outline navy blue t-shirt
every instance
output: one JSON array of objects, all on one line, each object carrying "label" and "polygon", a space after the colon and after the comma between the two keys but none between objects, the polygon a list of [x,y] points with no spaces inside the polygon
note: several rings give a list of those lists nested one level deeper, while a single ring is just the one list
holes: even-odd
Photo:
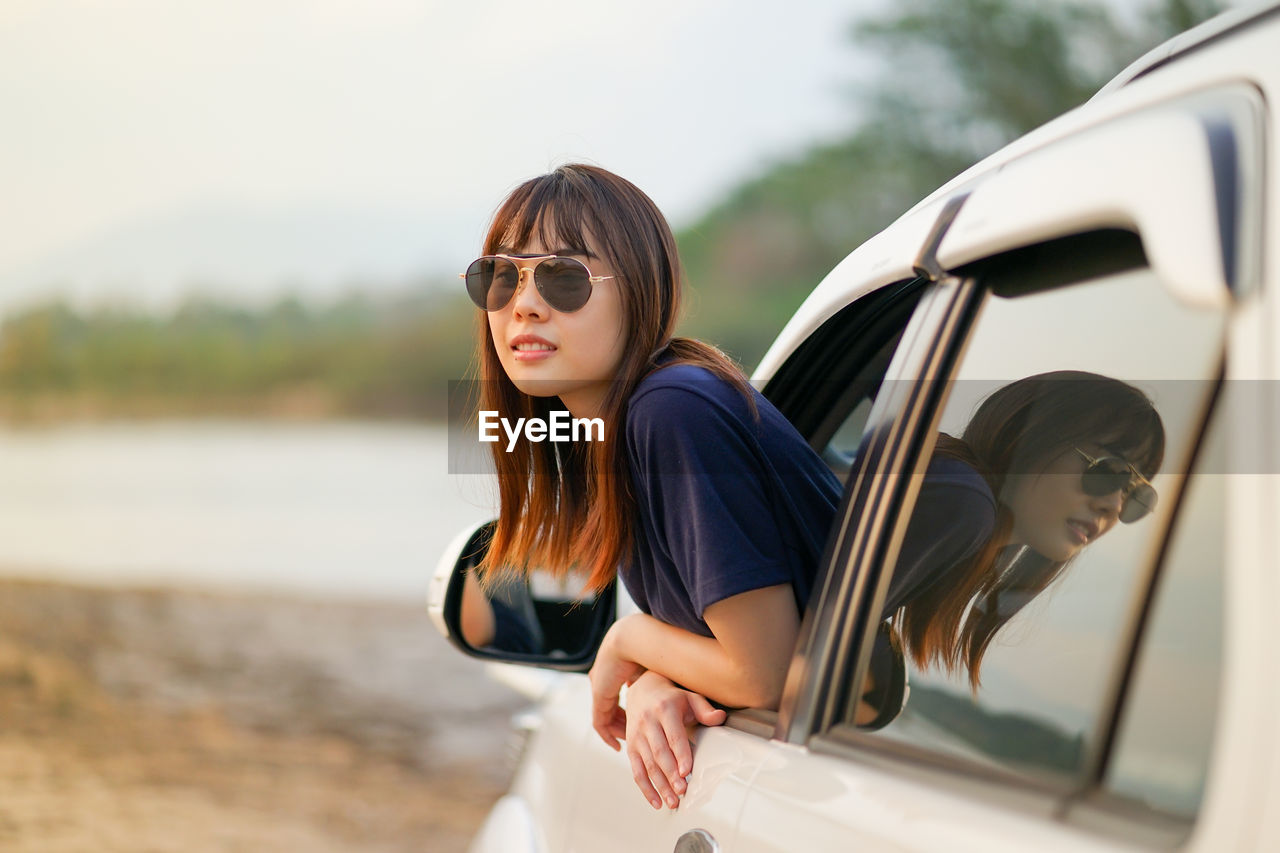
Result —
[{"label": "navy blue t-shirt", "polygon": [[986,480],[970,465],[952,457],[935,455],[930,461],[908,527],[893,574],[882,614],[887,618],[929,588],[960,562],[975,555],[993,533],[996,516],[996,501]]},{"label": "navy blue t-shirt", "polygon": [[638,607],[662,621],[705,636],[713,635],[702,617],[707,606],[742,592],[785,583],[792,584],[798,607],[803,609],[812,591],[818,564],[843,486],[787,419],[754,388],[749,389],[759,414],[756,420],[739,390],[704,368],[680,364],[658,369],[641,380],[630,400],[626,425],[626,450],[638,511],[634,554],[619,574]]}]

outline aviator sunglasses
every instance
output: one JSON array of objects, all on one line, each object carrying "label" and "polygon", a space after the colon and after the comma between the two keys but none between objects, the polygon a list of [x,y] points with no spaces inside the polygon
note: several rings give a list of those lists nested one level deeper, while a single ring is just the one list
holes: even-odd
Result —
[{"label": "aviator sunglasses", "polygon": [[501,310],[509,303],[519,284],[521,271],[515,260],[535,261],[532,271],[534,283],[543,300],[552,308],[563,313],[575,312],[583,307],[590,297],[594,283],[614,278],[613,276],[594,276],[583,263],[573,258],[554,255],[487,255],[476,259],[460,277],[464,278],[469,296],[478,307],[490,312]]},{"label": "aviator sunglasses", "polygon": [[1151,483],[1131,464],[1119,457],[1107,456],[1095,458],[1077,447],[1073,450],[1089,464],[1082,474],[1082,489],[1086,495],[1099,497],[1118,491],[1122,493],[1123,498],[1118,517],[1120,522],[1128,524],[1137,521],[1156,508],[1158,495]]}]

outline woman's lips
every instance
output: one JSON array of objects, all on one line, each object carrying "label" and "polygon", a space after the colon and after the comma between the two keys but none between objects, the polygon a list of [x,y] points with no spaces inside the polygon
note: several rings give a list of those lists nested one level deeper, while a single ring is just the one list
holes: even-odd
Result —
[{"label": "woman's lips", "polygon": [[512,352],[515,360],[521,362],[536,362],[548,359],[555,354],[556,349],[530,349],[522,350],[513,348]]},{"label": "woman's lips", "polygon": [[552,356],[557,351],[557,347],[549,342],[537,336],[528,334],[515,337],[510,343],[514,359],[523,362],[535,362],[544,360]]},{"label": "woman's lips", "polygon": [[1072,519],[1071,518],[1066,525],[1072,536],[1080,545],[1086,544],[1095,536],[1096,528],[1087,523]]}]

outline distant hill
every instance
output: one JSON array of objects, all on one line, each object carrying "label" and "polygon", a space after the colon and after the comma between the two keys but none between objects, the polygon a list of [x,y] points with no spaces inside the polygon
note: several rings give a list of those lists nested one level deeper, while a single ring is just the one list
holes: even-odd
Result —
[{"label": "distant hill", "polygon": [[210,203],[130,223],[0,271],[0,308],[61,295],[78,304],[123,301],[168,309],[193,292],[251,304],[264,304],[288,292],[328,298],[356,288],[368,291],[398,290],[440,265],[439,259],[468,253],[458,247],[476,244],[478,236],[468,233],[467,217],[432,215],[424,211],[323,206],[273,209],[233,203]]},{"label": "distant hill", "polygon": [[[346,415],[429,416],[442,410],[447,380],[462,378],[472,350],[476,314],[454,279],[412,280],[431,257],[458,257],[463,264],[482,235],[465,232],[479,217],[317,207],[284,211],[211,204],[116,230],[0,275],[0,416],[57,418],[61,412],[108,413],[173,408],[206,414],[223,406],[249,410],[279,408]],[[1088,0],[1044,4],[1027,0],[898,0],[889,13],[854,23],[853,39],[883,58],[883,71],[851,95],[864,121],[847,138],[814,147],[747,180],[677,237],[692,288],[681,333],[713,341],[751,370],[804,297],[839,260],[934,188],[997,147],[1080,103],[1144,50],[1220,10],[1218,0],[1153,0],[1120,16],[1114,5]],[[147,295],[152,310],[80,302],[116,282]],[[2,310],[41,291],[47,296],[24,312]],[[330,299],[290,300],[289,293]],[[362,294],[336,299],[359,285]]]}]

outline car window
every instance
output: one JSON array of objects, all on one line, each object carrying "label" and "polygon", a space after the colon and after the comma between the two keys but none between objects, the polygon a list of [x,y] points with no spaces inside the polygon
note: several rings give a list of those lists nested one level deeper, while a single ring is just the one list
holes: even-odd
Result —
[{"label": "car window", "polygon": [[1188,825],[1199,809],[1207,777],[1219,692],[1222,652],[1226,501],[1225,450],[1219,425],[1211,426],[1188,484],[1154,594],[1151,611],[1139,650],[1102,788],[1143,811],[1182,820]]},{"label": "car window", "polygon": [[[1144,592],[1151,556],[1167,525],[1176,494],[1221,361],[1224,312],[1183,305],[1144,265],[1066,283],[1062,270],[1028,262],[1005,265],[990,281],[927,446],[913,473],[912,510],[897,527],[887,560],[894,568],[877,586],[884,625],[868,666],[868,682],[852,696],[843,721],[896,746],[1051,784],[1080,777],[1100,739],[1138,596]],[[1117,515],[1136,515],[1149,503],[1154,510],[1132,523],[1119,523]]]},{"label": "car window", "polygon": [[860,445],[874,402],[873,396],[866,396],[856,402],[827,444],[822,455],[837,474],[843,478],[847,477]]},{"label": "car window", "polygon": [[850,303],[809,335],[763,389],[765,394],[794,425],[839,477],[846,477],[864,427],[887,368],[911,314],[925,290],[926,282],[920,278],[889,285]]}]

